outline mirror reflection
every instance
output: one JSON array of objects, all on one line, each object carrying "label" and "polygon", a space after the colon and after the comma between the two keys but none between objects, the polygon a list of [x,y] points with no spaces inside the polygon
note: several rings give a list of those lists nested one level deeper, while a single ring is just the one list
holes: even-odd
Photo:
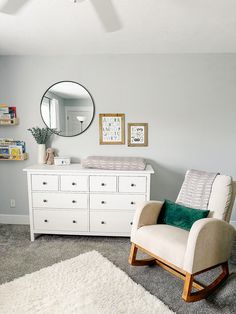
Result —
[{"label": "mirror reflection", "polygon": [[85,87],[75,82],[68,81],[64,81],[55,84],[50,87],[45,93],[42,98],[41,103],[41,112],[42,118],[44,122],[49,128],[54,129],[60,132],[59,135],[64,136],[73,136],[78,135],[85,131],[89,127],[92,122],[94,115],[94,103],[92,97]]}]

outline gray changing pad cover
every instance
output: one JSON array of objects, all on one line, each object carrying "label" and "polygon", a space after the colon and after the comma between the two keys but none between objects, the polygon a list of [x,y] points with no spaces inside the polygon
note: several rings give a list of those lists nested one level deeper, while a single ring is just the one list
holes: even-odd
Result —
[{"label": "gray changing pad cover", "polygon": [[82,167],[87,168],[101,169],[108,170],[129,170],[127,171],[144,170],[146,167],[146,160],[142,158],[138,157],[119,157],[97,156],[88,156],[88,157],[82,160]]}]

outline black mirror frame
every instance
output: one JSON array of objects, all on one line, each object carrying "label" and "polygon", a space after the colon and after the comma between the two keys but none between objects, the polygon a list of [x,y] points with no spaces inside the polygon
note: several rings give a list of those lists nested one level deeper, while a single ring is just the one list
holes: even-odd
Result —
[{"label": "black mirror frame", "polygon": [[93,115],[89,124],[86,129],[79,133],[74,135],[61,135],[55,132],[53,132],[53,129],[51,129],[54,134],[63,137],[74,137],[83,134],[91,125],[94,119],[95,115],[95,103],[93,98],[91,94],[86,87],[79,83],[75,81],[69,80],[62,80],[64,81],[59,81],[53,84],[46,90],[41,99],[40,104],[40,113],[42,120],[46,127],[48,127],[43,118],[42,113],[41,107],[43,99],[46,93],[55,85],[61,83],[67,82],[74,83],[79,85],[85,89],[89,95],[92,101],[93,105]]}]

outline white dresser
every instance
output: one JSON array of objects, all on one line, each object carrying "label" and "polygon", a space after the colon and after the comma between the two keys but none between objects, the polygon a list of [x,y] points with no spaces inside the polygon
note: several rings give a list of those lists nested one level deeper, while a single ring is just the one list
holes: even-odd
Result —
[{"label": "white dresser", "polygon": [[80,164],[72,164],[67,166],[34,165],[23,170],[27,172],[31,239],[33,242],[35,238],[35,234],[61,234],[111,236],[129,236],[135,209],[138,202],[150,200],[150,177],[154,172],[151,166],[147,165],[146,170],[142,171],[121,171],[109,170],[87,169],[82,168]]}]

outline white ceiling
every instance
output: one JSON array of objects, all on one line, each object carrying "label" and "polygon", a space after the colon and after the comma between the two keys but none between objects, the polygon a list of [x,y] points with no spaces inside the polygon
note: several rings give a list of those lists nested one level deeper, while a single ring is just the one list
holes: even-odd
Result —
[{"label": "white ceiling", "polygon": [[[18,55],[32,55],[67,54],[71,55],[82,54],[116,53],[201,53],[236,52],[236,0],[230,0],[112,0],[123,27],[117,32],[106,32],[98,18],[90,0],[79,1],[76,5],[72,0],[32,0],[20,11],[14,15],[0,14],[0,54],[5,55],[11,54]],[[7,0],[0,0],[2,3]]]},{"label": "white ceiling", "polygon": [[61,82],[52,86],[49,90],[49,92],[51,92],[63,98],[70,99],[75,99],[79,98],[90,99],[90,96],[84,87],[83,87],[77,83],[71,82]]}]

